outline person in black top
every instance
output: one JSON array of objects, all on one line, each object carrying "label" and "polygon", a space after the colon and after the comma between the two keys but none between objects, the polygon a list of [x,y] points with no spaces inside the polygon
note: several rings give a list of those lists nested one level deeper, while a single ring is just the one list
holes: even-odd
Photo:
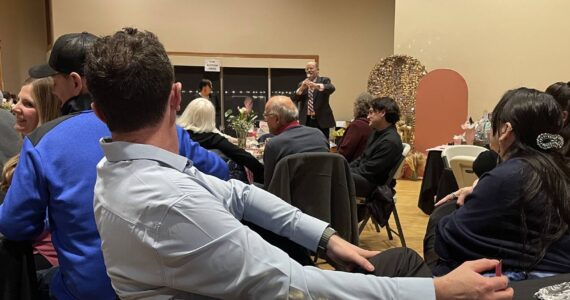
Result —
[{"label": "person in black top", "polygon": [[402,155],[403,147],[401,139],[396,129],[395,124],[400,120],[400,111],[396,102],[392,99],[388,97],[382,97],[371,100],[370,107],[368,115],[369,125],[374,131],[369,138],[364,152],[359,158],[350,163],[351,171],[355,185],[356,196],[367,197],[371,193],[376,186],[386,184],[390,172]]},{"label": "person in black top", "polygon": [[561,109],[550,95],[533,89],[521,88],[506,92],[493,111],[492,118],[492,135],[490,139],[490,147],[497,152],[502,162],[495,168],[481,176],[478,183],[466,197],[461,207],[439,221],[436,228],[435,251],[439,259],[432,270],[434,275],[439,276],[448,272],[464,261],[485,257],[502,259],[504,272],[512,280],[518,280],[570,272],[570,236],[568,230],[570,222],[570,170],[568,160],[561,152],[565,140],[559,133],[563,123]]},{"label": "person in black top", "polygon": [[228,140],[229,136],[224,135],[215,127],[215,110],[213,104],[208,100],[204,98],[199,98],[192,101],[186,108],[183,113],[178,119],[178,124],[182,127],[187,130],[192,140],[196,141],[203,147],[210,150],[216,150],[220,152],[225,156],[238,164],[248,168],[253,173],[255,182],[263,184],[264,172],[264,167],[256,158],[246,151],[233,144]]}]

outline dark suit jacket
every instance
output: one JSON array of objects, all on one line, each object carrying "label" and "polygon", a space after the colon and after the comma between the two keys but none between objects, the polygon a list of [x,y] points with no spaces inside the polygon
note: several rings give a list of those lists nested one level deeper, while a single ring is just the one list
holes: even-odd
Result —
[{"label": "dark suit jacket", "polygon": [[[313,95],[313,105],[317,122],[320,128],[328,128],[335,127],[336,123],[329,102],[329,97],[335,90],[335,88],[328,77],[317,77],[315,83],[321,83],[325,86],[323,91],[314,90]],[[307,118],[307,108],[308,94],[306,89],[301,95],[294,94],[293,99],[296,102],[300,102],[299,117],[299,122],[305,126]],[[302,85],[299,82],[299,87]]]},{"label": "dark suit jacket", "polygon": [[266,144],[263,157],[265,174],[264,179],[265,187],[270,185],[275,168],[280,159],[292,154],[307,152],[329,152],[329,143],[320,130],[314,128],[303,126],[296,126],[288,129],[276,136],[270,139]]}]

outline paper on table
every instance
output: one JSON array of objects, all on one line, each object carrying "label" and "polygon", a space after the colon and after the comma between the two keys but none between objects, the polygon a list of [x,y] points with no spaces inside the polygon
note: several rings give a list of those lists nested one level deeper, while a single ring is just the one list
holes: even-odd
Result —
[{"label": "paper on table", "polygon": [[446,145],[439,145],[441,146],[437,146],[427,149],[426,152],[433,151],[442,151],[448,147],[450,146]]}]

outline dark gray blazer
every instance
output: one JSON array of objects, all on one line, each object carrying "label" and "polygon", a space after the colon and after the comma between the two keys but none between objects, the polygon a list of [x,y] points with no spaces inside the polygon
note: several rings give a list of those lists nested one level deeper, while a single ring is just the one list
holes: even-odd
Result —
[{"label": "dark gray blazer", "polygon": [[280,160],[285,157],[292,154],[308,152],[329,152],[329,143],[320,130],[310,127],[300,125],[300,126],[291,127],[280,134],[270,139],[266,144],[263,157],[264,167],[264,183],[267,188],[271,182],[275,167]]}]

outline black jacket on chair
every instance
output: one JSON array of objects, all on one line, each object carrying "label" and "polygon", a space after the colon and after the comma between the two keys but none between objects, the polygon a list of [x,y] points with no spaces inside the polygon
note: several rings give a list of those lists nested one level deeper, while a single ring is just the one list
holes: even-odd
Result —
[{"label": "black jacket on chair", "polygon": [[280,160],[277,166],[272,180],[268,187],[268,191],[288,202],[305,213],[331,224],[341,237],[355,245],[358,245],[358,232],[354,186],[348,164],[344,157],[338,154],[325,152],[316,152],[312,153],[302,153],[290,155]]}]

